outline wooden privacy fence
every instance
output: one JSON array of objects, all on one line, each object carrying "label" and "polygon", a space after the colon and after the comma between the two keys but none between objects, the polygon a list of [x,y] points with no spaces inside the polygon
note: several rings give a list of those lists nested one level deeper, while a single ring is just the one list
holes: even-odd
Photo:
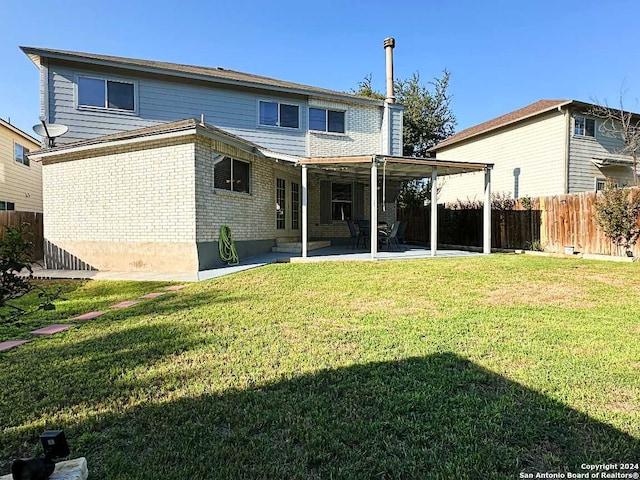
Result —
[{"label": "wooden privacy fence", "polygon": [[[596,192],[587,192],[578,194],[544,197],[533,199],[529,208],[524,208],[519,202],[513,210],[492,209],[492,248],[525,249],[537,244],[546,251],[560,253],[565,251],[565,247],[573,247],[576,252],[594,254],[615,255],[620,253],[597,225]],[[468,209],[456,210],[438,206],[438,244],[482,247],[482,209]],[[408,222],[404,241],[427,245],[430,241],[430,206],[413,209],[398,209],[398,219]],[[640,256],[640,246],[636,244],[632,249],[634,256]]]},{"label": "wooden privacy fence", "polygon": [[0,239],[4,238],[5,226],[11,226],[16,227],[24,223],[28,223],[27,231],[33,234],[32,239],[35,246],[32,261],[38,261],[44,258],[43,213],[14,211],[0,211]]}]

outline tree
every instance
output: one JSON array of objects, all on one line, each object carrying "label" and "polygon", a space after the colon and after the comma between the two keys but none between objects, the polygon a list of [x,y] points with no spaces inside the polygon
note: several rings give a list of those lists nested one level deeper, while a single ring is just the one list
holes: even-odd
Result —
[{"label": "tree", "polygon": [[604,188],[598,195],[596,201],[597,223],[603,230],[605,236],[611,240],[615,246],[624,248],[624,252],[628,255],[630,247],[635,244],[640,236],[640,226],[638,222],[640,215],[640,189],[617,188],[615,183],[607,181]]},{"label": "tree", "polygon": [[[27,232],[28,223],[17,227],[6,226],[3,238],[0,241],[0,320],[13,319],[31,312],[8,303],[34,290],[38,290],[39,303],[34,310],[51,310],[55,308],[53,301],[60,298],[61,288],[53,292],[49,292],[38,286],[33,284],[32,279],[33,272],[31,258],[35,246],[31,240],[32,233]],[[20,273],[24,271],[30,272],[28,276]]]},{"label": "tree", "polygon": [[[435,78],[428,84],[432,86],[432,91],[420,82],[419,72],[414,73],[412,77],[406,80],[395,80],[394,84],[396,101],[404,106],[403,122],[404,126],[403,131],[404,142],[403,147],[403,156],[429,157],[427,150],[453,134],[457,121],[450,107],[451,96],[447,91],[450,79],[450,72],[445,69],[441,78]],[[368,74],[351,93],[377,99],[384,99],[385,95],[373,89],[372,84],[372,75]]]},{"label": "tree", "polygon": [[633,185],[638,187],[638,157],[640,150],[640,119],[636,117],[630,112],[624,110],[623,100],[625,91],[620,93],[619,102],[620,109],[610,108],[605,101],[604,105],[596,100],[594,105],[589,111],[589,113],[603,120],[599,126],[599,130],[608,136],[621,139],[625,145],[617,153],[631,156],[632,160]]},{"label": "tree", "polygon": [[[429,157],[427,150],[453,134],[457,121],[450,107],[451,96],[447,91],[450,79],[450,72],[445,69],[441,77],[433,79],[430,83],[432,90],[420,82],[419,72],[414,73],[412,77],[406,80],[395,80],[394,85],[396,101],[404,106],[403,121],[403,156]],[[398,204],[402,209],[410,206],[425,205],[429,201],[431,193],[431,182],[427,180],[414,180],[402,183],[398,199]],[[374,90],[372,86],[372,75],[368,74],[351,93],[381,100],[385,99],[385,95]]]}]

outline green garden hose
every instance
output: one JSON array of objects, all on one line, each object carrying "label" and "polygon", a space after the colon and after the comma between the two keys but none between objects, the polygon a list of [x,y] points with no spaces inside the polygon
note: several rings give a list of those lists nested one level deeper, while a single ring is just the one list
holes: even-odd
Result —
[{"label": "green garden hose", "polygon": [[219,242],[219,250],[220,258],[229,265],[236,265],[240,262],[235,247],[231,230],[227,225],[223,225],[220,227]]}]

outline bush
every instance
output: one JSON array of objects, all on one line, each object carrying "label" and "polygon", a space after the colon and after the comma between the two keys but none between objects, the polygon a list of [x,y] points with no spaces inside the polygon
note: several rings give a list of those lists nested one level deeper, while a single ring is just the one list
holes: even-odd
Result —
[{"label": "bush", "polygon": [[640,214],[640,191],[636,189],[618,188],[614,183],[607,181],[604,188],[599,194],[596,200],[597,223],[604,233],[618,249],[623,248],[625,254],[629,255],[631,246],[636,243],[640,234],[640,228],[638,221]]},{"label": "bush", "polygon": [[[34,290],[39,290],[40,303],[35,310],[51,310],[55,308],[52,302],[60,297],[60,289],[56,292],[48,292],[32,283],[32,276],[33,272],[31,260],[34,248],[32,240],[32,234],[27,231],[28,224],[23,224],[18,227],[5,226],[4,236],[0,241],[0,320],[11,319],[29,313],[20,308],[7,303]],[[26,270],[29,274],[22,273]]]}]

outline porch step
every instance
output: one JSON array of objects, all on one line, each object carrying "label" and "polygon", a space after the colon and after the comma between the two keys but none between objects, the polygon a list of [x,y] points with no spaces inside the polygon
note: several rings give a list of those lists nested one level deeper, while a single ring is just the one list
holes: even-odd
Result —
[{"label": "porch step", "polygon": [[[272,247],[272,252],[279,253],[302,253],[302,242],[285,242],[277,241],[277,246]],[[331,246],[331,242],[327,240],[321,241],[312,241],[308,242],[307,247],[308,251],[327,247]]]}]

